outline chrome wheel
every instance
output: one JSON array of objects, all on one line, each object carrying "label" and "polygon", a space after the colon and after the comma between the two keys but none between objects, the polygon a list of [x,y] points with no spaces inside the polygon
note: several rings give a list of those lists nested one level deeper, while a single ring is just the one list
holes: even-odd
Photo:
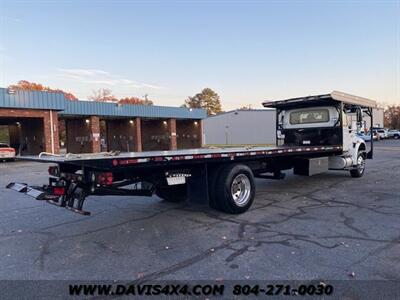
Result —
[{"label": "chrome wheel", "polygon": [[251,191],[251,186],[250,179],[244,174],[239,174],[233,179],[231,187],[231,194],[232,198],[236,205],[241,207],[246,205],[250,199]]},{"label": "chrome wheel", "polygon": [[357,162],[357,166],[359,170],[360,173],[363,173],[365,169],[365,161],[363,156],[361,155],[359,155],[358,158]]}]

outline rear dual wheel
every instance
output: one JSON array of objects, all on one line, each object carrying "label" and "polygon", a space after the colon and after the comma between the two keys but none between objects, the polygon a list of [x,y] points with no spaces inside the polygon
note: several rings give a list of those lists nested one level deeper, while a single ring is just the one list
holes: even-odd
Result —
[{"label": "rear dual wheel", "polygon": [[[232,214],[239,214],[248,210],[254,201],[255,191],[255,182],[253,173],[248,166],[241,164],[229,164],[219,166],[210,171],[209,176],[209,192],[210,206],[221,211]],[[187,196],[187,184],[182,185],[166,186],[162,185],[157,186],[155,190],[155,194],[162,199],[168,202],[180,202],[186,200]]]},{"label": "rear dual wheel", "polygon": [[255,194],[255,185],[254,176],[251,170],[248,166],[241,164],[232,164],[230,165],[222,166],[214,170],[214,171],[211,177],[210,188],[210,206],[221,211],[232,214],[238,214],[247,211],[253,203]]}]

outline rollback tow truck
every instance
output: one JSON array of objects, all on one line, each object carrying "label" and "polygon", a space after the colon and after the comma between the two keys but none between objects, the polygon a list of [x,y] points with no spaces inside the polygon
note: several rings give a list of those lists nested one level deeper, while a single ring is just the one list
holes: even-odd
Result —
[{"label": "rollback tow truck", "polygon": [[[368,146],[356,133],[365,125],[364,118],[370,118],[370,124],[373,125],[373,108],[377,106],[375,101],[336,91],[328,94],[302,97],[262,103],[264,107],[276,109],[276,146],[270,147],[204,148],[182,150],[119,153],[77,154],[56,155],[42,153],[38,156],[24,156],[17,159],[53,164],[49,167],[49,183],[41,187],[33,187],[23,183],[12,182],[6,187],[84,215],[90,215],[83,208],[84,202],[89,196],[112,195],[151,196],[155,194],[166,201],[173,202],[186,200],[193,203],[206,204],[213,208],[227,213],[236,214],[246,212],[254,202],[256,186],[255,178],[275,179],[280,180],[286,176],[283,171],[292,170],[295,175],[310,176],[332,170],[348,171],[353,178],[364,176],[365,170],[365,160],[373,158],[373,139]],[[254,131],[264,130],[255,127]]]}]

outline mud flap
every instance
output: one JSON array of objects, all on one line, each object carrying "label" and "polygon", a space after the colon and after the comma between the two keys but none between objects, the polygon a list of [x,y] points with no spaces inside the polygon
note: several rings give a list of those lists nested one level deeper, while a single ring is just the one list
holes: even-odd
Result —
[{"label": "mud flap", "polygon": [[191,176],[188,180],[188,196],[187,201],[192,204],[205,205],[209,204],[208,180],[207,171],[207,165],[199,165],[197,168],[193,168]]}]

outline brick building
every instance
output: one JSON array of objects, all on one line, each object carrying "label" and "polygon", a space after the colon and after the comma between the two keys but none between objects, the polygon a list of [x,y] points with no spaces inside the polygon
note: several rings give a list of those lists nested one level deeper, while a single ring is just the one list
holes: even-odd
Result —
[{"label": "brick building", "polygon": [[13,91],[0,87],[0,142],[7,142],[22,155],[33,155],[42,152],[58,153],[62,152],[77,153],[85,153],[118,150],[123,152],[130,151],[170,150],[201,147],[203,142],[202,121],[206,116],[206,111],[201,109],[137,105],[125,105],[88,101],[67,101],[61,93],[30,91]]}]

